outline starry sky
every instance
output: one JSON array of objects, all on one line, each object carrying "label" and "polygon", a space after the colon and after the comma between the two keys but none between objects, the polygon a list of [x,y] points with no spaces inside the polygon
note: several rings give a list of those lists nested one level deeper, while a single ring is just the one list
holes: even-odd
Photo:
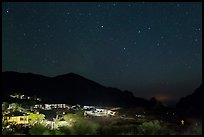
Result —
[{"label": "starry sky", "polygon": [[188,2],[184,3],[168,2],[105,2],[52,2],[48,3],[22,2],[17,3],[11,2],[3,2],[2,7],[2,71],[30,72],[47,76],[55,76],[72,72],[83,76],[99,83],[105,86],[113,87],[133,92],[135,96],[149,99],[154,96],[158,99],[164,102],[169,102],[178,101],[179,98],[192,93],[202,82],[202,5],[198,2]]}]

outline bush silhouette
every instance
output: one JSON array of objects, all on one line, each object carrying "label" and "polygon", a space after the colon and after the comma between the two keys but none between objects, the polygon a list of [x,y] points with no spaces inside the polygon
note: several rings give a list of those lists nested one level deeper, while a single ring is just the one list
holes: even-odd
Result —
[{"label": "bush silhouette", "polygon": [[59,127],[58,130],[60,132],[64,135],[71,135],[71,129],[70,128],[66,126],[61,126],[63,127]]},{"label": "bush silhouette", "polygon": [[138,134],[145,135],[156,135],[160,134],[160,133],[162,129],[162,127],[159,121],[157,120],[153,120],[155,121],[145,122],[142,124],[138,126]]},{"label": "bush silhouette", "polygon": [[81,120],[77,120],[77,122],[70,128],[71,130],[71,134],[78,135],[93,135],[97,134],[97,132],[99,125],[91,121],[84,119],[79,119]]},{"label": "bush silhouette", "polygon": [[50,129],[40,124],[38,124],[34,126],[29,130],[29,134],[32,135],[50,135],[51,133],[50,134]]}]

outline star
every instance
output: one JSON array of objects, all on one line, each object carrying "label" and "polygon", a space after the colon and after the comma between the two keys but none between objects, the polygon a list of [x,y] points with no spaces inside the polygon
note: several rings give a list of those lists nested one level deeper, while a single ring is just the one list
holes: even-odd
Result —
[{"label": "star", "polygon": [[125,46],[123,49],[124,50],[126,50]]},{"label": "star", "polygon": [[114,2],[113,6],[115,7],[116,5]]},{"label": "star", "polygon": [[138,34],[142,33],[140,32],[142,31],[138,30]]},{"label": "star", "polygon": [[160,46],[160,43],[158,41],[157,46]]},{"label": "star", "polygon": [[200,28],[196,28],[195,31],[200,31],[201,29]]},{"label": "star", "polygon": [[103,26],[102,24],[101,28],[105,27]]},{"label": "star", "polygon": [[152,29],[150,28],[152,27],[148,27],[148,30]]},{"label": "star", "polygon": [[180,4],[179,3],[175,6],[180,7]]},{"label": "star", "polygon": [[37,46],[36,42],[33,47],[34,48],[38,47]]},{"label": "star", "polygon": [[5,11],[8,13],[9,13],[9,10]]},{"label": "star", "polygon": [[198,39],[194,39],[195,42],[198,42]]}]

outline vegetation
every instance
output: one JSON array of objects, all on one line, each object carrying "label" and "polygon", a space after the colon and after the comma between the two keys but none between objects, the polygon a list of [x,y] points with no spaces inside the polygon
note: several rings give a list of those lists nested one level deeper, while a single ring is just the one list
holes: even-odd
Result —
[{"label": "vegetation", "polygon": [[145,122],[138,126],[138,131],[139,133],[137,134],[148,135],[154,135],[159,134],[162,127],[159,121],[158,120],[154,120],[154,121]]},{"label": "vegetation", "polygon": [[122,125],[117,125],[107,124],[109,125],[105,125],[100,128],[100,132],[98,132],[102,135],[136,135],[137,133],[137,125],[130,124]]},{"label": "vegetation", "polygon": [[175,132],[172,127],[170,129],[167,125],[167,123],[165,123],[162,121],[157,120],[153,120],[151,121],[142,123],[142,124],[137,127],[138,133],[140,135],[174,135],[176,134],[176,130]]},{"label": "vegetation", "polygon": [[29,120],[29,122],[32,126],[34,123],[38,123],[45,119],[45,115],[43,114],[42,114],[28,113],[31,115],[28,116]]},{"label": "vegetation", "polygon": [[[134,112],[130,109],[124,112],[121,112],[121,114],[127,114],[126,117],[96,117],[88,118],[84,117],[83,111],[79,111],[74,114],[70,113],[63,116],[63,119],[69,123],[68,127],[62,124],[57,124],[61,119],[56,119],[56,129],[52,129],[47,125],[46,120],[42,122],[45,118],[45,114],[40,114],[29,112],[30,115],[28,116],[31,127],[24,127],[20,125],[12,124],[13,123],[8,124],[6,121],[2,121],[2,134],[5,135],[99,135],[157,135],[202,135],[202,125],[196,122],[196,126],[192,125],[184,126],[179,125],[176,123],[164,121],[160,120],[154,120],[157,119],[153,114],[149,115],[145,115],[145,117],[135,117],[136,114],[144,115],[144,110],[141,108],[137,108]],[[18,103],[12,103],[12,107],[11,111],[19,111],[23,109]],[[7,112],[9,104],[6,102],[2,102],[2,112]],[[158,108],[153,107],[152,112],[159,110],[161,105],[158,104]],[[201,120],[196,120],[199,121]]]},{"label": "vegetation", "polygon": [[202,135],[202,126],[198,126],[200,127],[193,127],[191,131],[190,132],[191,135]]},{"label": "vegetation", "polygon": [[2,105],[2,112],[8,111],[7,110],[9,106],[9,103],[7,102],[3,102]]},{"label": "vegetation", "polygon": [[29,131],[29,134],[32,135],[50,135],[51,131],[50,133],[50,129],[40,124],[36,124],[38,125],[34,125]]},{"label": "vegetation", "polygon": [[[60,128],[60,131],[64,132],[64,134],[82,135],[90,135],[97,134],[97,130],[99,126],[98,124],[85,118],[84,119],[83,112],[84,111],[79,111],[78,113],[74,114],[68,114],[63,117],[64,119],[65,120],[71,124],[72,125],[69,129],[68,127],[64,128]],[[66,129],[67,131],[64,130]]]},{"label": "vegetation", "polygon": [[63,119],[69,123],[69,125],[74,125],[72,124],[76,123],[77,119],[78,121],[81,120],[83,117],[84,119],[83,113],[84,112],[80,111],[74,114],[67,114],[63,116]]},{"label": "vegetation", "polygon": [[17,111],[24,110],[24,107],[23,109],[19,103],[13,103],[11,104],[12,108],[11,111],[14,111],[12,112]]},{"label": "vegetation", "polygon": [[89,120],[85,119],[80,119],[80,121],[78,121],[72,126],[71,130],[71,134],[78,135],[93,135],[97,134],[97,130],[99,126],[98,124]]},{"label": "vegetation", "polygon": [[71,127],[64,126],[63,127],[59,127],[58,130],[61,134],[66,135],[71,135],[71,131],[72,132],[70,128]]},{"label": "vegetation", "polygon": [[202,135],[202,125],[198,126],[194,126],[188,127],[188,128],[184,130],[183,135],[190,135],[188,134],[193,135]]}]

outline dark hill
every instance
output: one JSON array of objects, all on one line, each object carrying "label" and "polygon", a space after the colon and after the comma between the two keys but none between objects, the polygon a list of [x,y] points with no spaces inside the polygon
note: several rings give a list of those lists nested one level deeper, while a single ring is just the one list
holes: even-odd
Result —
[{"label": "dark hill", "polygon": [[184,114],[182,115],[193,116],[202,116],[202,112],[203,96],[202,91],[203,93],[203,87],[202,85],[194,91],[192,94],[180,99],[180,100],[176,105],[177,109],[178,109],[181,111],[179,112]]},{"label": "dark hill", "polygon": [[54,77],[45,77],[45,76],[28,73],[8,72],[2,72],[3,90],[3,100],[10,94],[15,92],[33,96],[34,95],[41,97],[45,102],[52,103],[61,103],[89,105],[95,105],[118,106],[127,106],[125,107],[140,106],[145,107],[149,106],[149,101],[142,98],[134,97],[131,91],[122,91],[116,88],[106,87],[99,84],[93,81],[87,79],[79,75],[72,73],[61,75]]}]

